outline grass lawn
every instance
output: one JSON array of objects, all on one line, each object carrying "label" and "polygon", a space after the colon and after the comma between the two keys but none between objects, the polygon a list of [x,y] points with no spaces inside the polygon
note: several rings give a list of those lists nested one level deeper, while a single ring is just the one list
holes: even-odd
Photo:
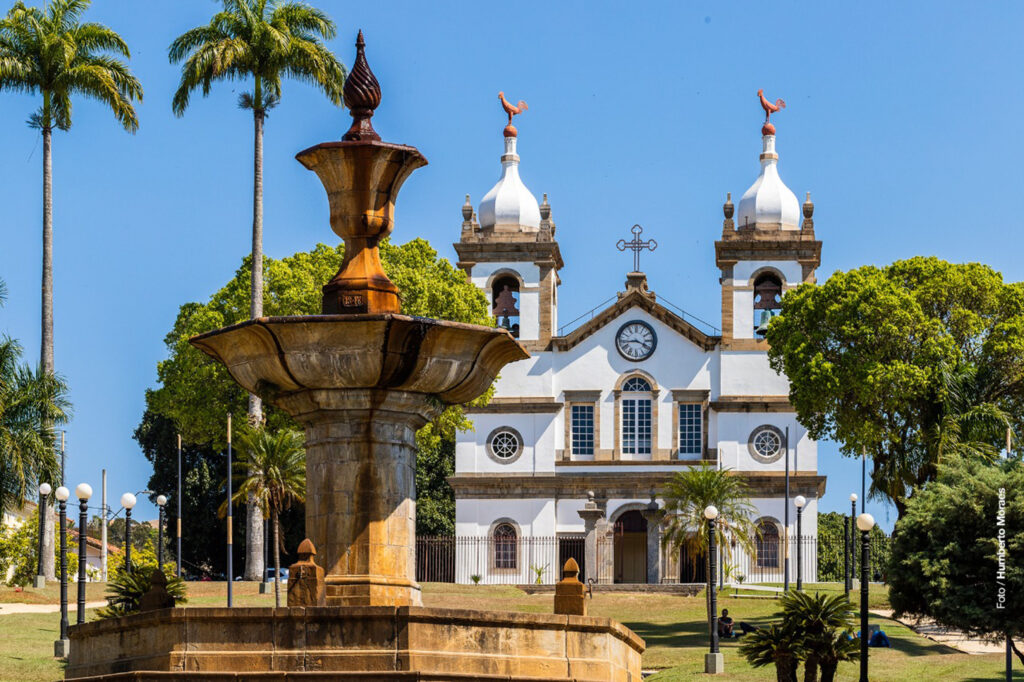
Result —
[{"label": "grass lawn", "polygon": [[[597,593],[590,605],[590,614],[618,619],[646,640],[648,647],[644,655],[644,669],[663,669],[650,680],[656,682],[687,680],[703,676],[703,657],[707,646],[703,596],[687,597],[633,593]],[[895,622],[872,615],[871,623],[880,623],[892,641],[893,649],[871,649],[872,681],[925,681],[929,682],[1001,680],[1004,662],[1001,655],[966,655],[921,637]],[[18,614],[0,616],[0,682],[56,680],[63,676],[63,664],[51,656],[59,624],[57,614]],[[527,595],[513,587],[439,584],[424,584],[424,602],[427,606],[550,613],[553,603],[551,594]],[[735,619],[763,625],[779,615],[775,600],[722,596],[720,603]],[[751,669],[738,652],[739,640],[723,641],[726,670],[723,680],[775,680],[774,668]],[[189,583],[189,604],[193,606],[225,606],[225,583]],[[273,605],[273,594],[259,595],[256,583],[234,583],[235,604],[240,606]],[[17,594],[21,601],[54,603],[46,591],[27,590]],[[857,664],[845,664],[839,668],[838,680],[857,680]],[[871,605],[886,608],[884,587],[872,585]],[[0,590],[0,601],[13,601],[14,592],[6,588]],[[807,590],[834,591],[837,587],[807,585]],[[101,598],[102,592],[88,592],[88,600]],[[1016,671],[1014,679],[1024,680],[1024,672]]]}]

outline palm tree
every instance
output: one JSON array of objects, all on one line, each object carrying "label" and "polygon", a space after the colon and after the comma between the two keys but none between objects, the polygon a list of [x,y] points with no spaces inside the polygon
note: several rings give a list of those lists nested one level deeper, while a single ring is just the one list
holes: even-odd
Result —
[{"label": "palm tree", "polygon": [[[54,128],[67,131],[71,125],[72,95],[81,95],[105,104],[125,129],[134,133],[139,125],[132,101],[142,100],[143,92],[141,85],[118,56],[129,58],[130,52],[125,42],[116,32],[99,23],[81,23],[81,17],[90,5],[90,0],[51,0],[45,11],[35,7],[27,7],[19,0],[0,21],[0,91],[4,90],[42,95],[42,105],[28,120],[29,126],[40,130],[43,138],[43,244],[40,373],[51,375],[55,372],[53,322],[53,266],[52,133]],[[46,531],[44,541],[44,575],[51,580],[54,576],[52,514],[46,514]]]},{"label": "palm tree", "polygon": [[779,601],[784,613],[784,625],[799,634],[805,665],[804,682],[817,682],[819,667],[825,680],[832,682],[840,660],[855,660],[859,655],[859,642],[850,646],[850,639],[847,635],[852,628],[852,616],[857,611],[845,594],[828,595],[817,593],[813,595],[800,591],[792,590],[782,596]]},{"label": "palm tree", "polygon": [[799,660],[803,653],[797,634],[791,627],[774,623],[771,627],[759,629],[749,634],[740,648],[740,652],[754,668],[775,665],[777,682],[796,682]]},{"label": "palm tree", "polygon": [[[250,315],[254,318],[263,315],[263,132],[267,112],[280,102],[283,77],[290,77],[317,86],[335,106],[341,104],[346,70],[324,43],[336,35],[335,24],[324,12],[301,2],[282,2],[278,0],[223,0],[223,9],[213,16],[209,24],[191,29],[174,40],[168,50],[171,63],[184,62],[180,83],[172,102],[174,114],[182,116],[188,106],[191,93],[197,89],[207,96],[214,81],[252,79],[254,89],[239,96],[238,106],[252,111],[254,123],[254,177]],[[257,580],[263,572],[263,533],[261,517],[251,501],[248,508],[246,578]],[[249,395],[249,424],[254,427],[262,423],[262,405],[258,396]]]},{"label": "palm tree", "polygon": [[16,341],[3,336],[0,340],[0,512],[20,506],[25,498],[37,484],[44,481],[54,483],[59,480],[59,463],[55,449],[55,425],[66,422],[70,415],[70,405],[67,399],[67,386],[61,378],[38,367],[34,369],[20,363],[21,348]]},{"label": "palm tree", "polygon": [[29,126],[41,130],[43,141],[43,259],[41,368],[45,372],[54,373],[53,324],[52,217],[52,178],[51,145],[53,128],[67,131],[71,127],[72,95],[82,95],[107,105],[124,128],[133,133],[139,128],[133,100],[142,101],[143,92],[140,83],[117,56],[130,57],[128,46],[117,33],[102,24],[79,22],[92,0],[52,0],[45,11],[16,2],[0,23],[0,89],[42,95],[42,105],[28,120]]},{"label": "palm tree", "polygon": [[[238,490],[234,493],[232,501],[235,505],[251,499],[264,516],[271,520],[274,565],[275,569],[275,605],[280,607],[280,553],[279,514],[294,502],[304,502],[306,489],[305,453],[303,436],[295,430],[281,430],[274,434],[263,428],[246,430],[239,439],[240,456],[235,465],[235,477],[239,482]],[[227,509],[222,505],[221,512]]]},{"label": "palm tree", "polygon": [[[716,544],[726,561],[731,557],[733,540],[751,556],[755,553],[756,530],[752,519],[756,511],[749,501],[749,488],[743,480],[726,469],[717,469],[705,464],[677,472],[667,484],[665,494],[665,525],[664,542],[677,550],[686,547],[692,557],[704,553],[707,574],[711,580],[708,527],[703,510],[711,504],[720,511],[716,522]],[[710,595],[706,595],[708,618],[710,624]]]}]

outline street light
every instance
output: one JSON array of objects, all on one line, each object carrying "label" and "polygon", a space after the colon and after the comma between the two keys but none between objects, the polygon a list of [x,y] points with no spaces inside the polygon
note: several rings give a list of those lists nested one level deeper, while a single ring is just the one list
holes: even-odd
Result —
[{"label": "street light", "polygon": [[797,545],[796,549],[797,573],[797,577],[796,590],[802,591],[802,513],[806,502],[806,498],[799,494],[794,501],[797,511],[797,530],[796,537]]},{"label": "street light", "polygon": [[55,496],[58,501],[59,515],[60,549],[60,630],[59,639],[54,642],[54,656],[58,658],[66,658],[69,651],[68,624],[67,566],[66,504],[71,492],[65,486],[59,486],[55,492]]},{"label": "street light", "polygon": [[867,513],[862,513],[857,519],[856,525],[861,532],[861,615],[861,633],[860,682],[868,682],[868,610],[869,588],[869,572],[870,532],[875,524],[873,517]]},{"label": "street light", "polygon": [[716,520],[719,514],[717,508],[713,505],[709,505],[704,510],[704,516],[708,522],[709,544],[708,548],[709,554],[708,592],[710,601],[711,625],[710,651],[705,657],[705,673],[716,674],[723,672],[724,668],[723,657],[719,650],[717,605],[715,589],[716,561]]},{"label": "street light", "polygon": [[41,589],[45,587],[45,578],[43,568],[44,540],[45,530],[45,518],[46,500],[51,491],[51,486],[45,482],[38,486],[39,497],[38,508],[38,567],[34,582],[34,588]]},{"label": "street light", "polygon": [[857,516],[856,509],[856,504],[858,497],[856,493],[851,493],[849,498],[851,503],[851,514],[849,518],[849,560],[850,566],[848,591],[852,591],[854,578],[856,574],[856,531],[855,529]]},{"label": "street light", "polygon": [[158,566],[162,571],[163,565],[163,535],[164,513],[164,508],[167,502],[167,497],[163,494],[157,496],[156,501],[158,508]]},{"label": "street light", "polygon": [[88,507],[88,501],[92,494],[92,488],[86,483],[80,483],[75,490],[75,494],[80,503],[79,528],[79,563],[77,611],[76,623],[81,624],[85,622],[85,613],[86,593],[85,589],[87,557],[86,540],[86,531]]},{"label": "street light", "polygon": [[130,532],[131,514],[132,508],[136,505],[137,499],[135,495],[131,493],[124,493],[120,500],[122,507],[126,510],[125,521],[125,538],[124,542],[125,550],[124,569],[126,573],[132,573],[131,562],[131,536]]}]

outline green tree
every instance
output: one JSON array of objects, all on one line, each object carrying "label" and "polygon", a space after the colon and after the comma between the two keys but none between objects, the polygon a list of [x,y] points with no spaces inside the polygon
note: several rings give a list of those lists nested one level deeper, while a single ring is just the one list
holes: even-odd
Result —
[{"label": "green tree", "polygon": [[[278,519],[281,512],[291,506],[293,502],[305,502],[306,476],[304,440],[300,432],[292,430],[282,430],[272,433],[266,429],[247,429],[239,439],[240,456],[235,465],[234,478],[240,483],[232,501],[236,504],[250,500],[254,500],[265,517],[271,521],[274,568],[275,606],[280,607],[280,536]],[[226,503],[221,509],[226,512]]]},{"label": "green tree", "polygon": [[768,627],[759,629],[749,634],[740,648],[740,652],[754,668],[775,665],[777,682],[796,682],[799,660],[803,653],[797,634],[792,628],[781,624],[773,624]]},{"label": "green tree", "polygon": [[[38,569],[38,524],[36,519],[30,518],[20,525],[8,524],[0,525],[0,583],[10,574],[7,584],[15,586],[26,586],[32,583]],[[67,571],[69,579],[77,574],[78,566],[77,546],[69,537],[67,551],[68,566]],[[46,546],[60,546],[58,538]],[[55,558],[59,565],[59,553]]]},{"label": "green tree", "polygon": [[[750,490],[746,483],[731,470],[714,468],[704,463],[675,473],[666,486],[664,497],[666,511],[663,542],[677,550],[686,547],[692,557],[704,554],[707,575],[711,576],[710,563],[708,522],[704,515],[705,507],[714,506],[718,510],[715,538],[723,561],[727,562],[731,559],[733,541],[749,555],[754,557],[756,532],[753,517],[756,511],[749,500]],[[707,618],[711,623],[710,595],[706,595]]]},{"label": "green tree", "polygon": [[[53,304],[53,222],[52,133],[54,128],[65,131],[72,125],[72,96],[82,96],[97,101],[109,108],[122,126],[134,134],[139,124],[132,101],[142,101],[143,91],[139,82],[118,57],[130,58],[128,46],[117,33],[102,24],[80,21],[91,0],[52,0],[44,10],[27,6],[19,0],[0,21],[0,90],[40,95],[42,99],[40,107],[28,120],[28,125],[41,131],[43,143],[43,232],[41,356],[38,375],[54,375]],[[49,580],[55,576],[52,561],[48,557],[43,572]],[[51,547],[47,547],[47,557],[53,552]]]},{"label": "green tree", "polygon": [[[107,592],[108,605],[98,610],[97,615],[100,619],[121,617],[138,611],[141,599],[153,586],[154,567],[143,569],[138,569],[128,572],[119,572],[108,581]],[[187,602],[187,587],[184,580],[174,577],[165,567],[164,572],[167,578],[166,591],[174,600],[175,605]]]},{"label": "green tree", "polygon": [[[908,501],[907,512],[896,524],[888,578],[890,601],[896,613],[930,617],[940,625],[961,630],[972,636],[998,641],[1024,638],[1024,565],[1014,558],[1024,556],[1024,496],[1019,495],[1024,486],[1024,464],[1018,460],[1003,461],[994,466],[965,458],[951,457],[934,481],[927,484]],[[1024,655],[1014,642],[1014,651],[1024,664]]]},{"label": "green tree", "polygon": [[[55,449],[55,425],[62,424],[68,420],[71,410],[67,395],[67,384],[59,377],[43,371],[41,367],[33,369],[20,362],[21,348],[17,342],[7,337],[0,337],[0,511],[21,507],[26,495],[36,496],[35,487],[43,481],[56,485],[59,478],[59,463]],[[48,543],[48,551],[52,553],[52,543]]]},{"label": "green tree", "polygon": [[[818,513],[818,520],[816,544],[817,552],[817,578],[819,582],[841,582],[844,576],[844,519],[850,518],[836,512]],[[869,533],[871,545],[870,554],[870,576],[885,576],[891,551],[891,541],[882,529],[876,524]],[[860,531],[855,531],[854,545],[852,549],[858,566],[860,561]]]},{"label": "green tree", "polygon": [[[215,81],[251,80],[253,89],[238,96],[238,107],[252,111],[254,124],[253,213],[249,317],[263,316],[263,134],[267,112],[278,104],[281,98],[283,77],[293,78],[317,86],[335,106],[341,104],[345,69],[323,42],[336,36],[335,24],[324,12],[301,2],[282,2],[278,0],[223,0],[222,10],[213,16],[208,25],[191,29],[174,40],[169,49],[171,63],[184,62],[180,84],[173,98],[172,107],[176,115],[182,116],[188,106],[191,93],[199,88],[206,97]],[[262,520],[251,500],[248,508],[246,577],[251,580],[260,579],[263,570]],[[262,423],[262,406],[259,396],[249,395],[248,423],[254,427]]]},{"label": "green tree", "polygon": [[790,380],[790,399],[812,438],[837,440],[844,455],[857,456],[866,451],[873,459],[871,496],[891,499],[902,517],[911,491],[935,477],[943,456],[964,451],[991,458],[1002,441],[1010,414],[1019,430],[1024,410],[1024,283],[1004,284],[1000,274],[981,264],[952,264],[933,258],[917,257],[882,268],[867,266],[833,275],[821,286],[805,284],[783,296],[781,315],[772,320],[767,333],[771,366]]}]

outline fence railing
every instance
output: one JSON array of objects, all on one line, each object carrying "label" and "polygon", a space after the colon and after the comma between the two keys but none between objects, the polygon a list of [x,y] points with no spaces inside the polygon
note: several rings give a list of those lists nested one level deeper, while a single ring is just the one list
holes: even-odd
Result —
[{"label": "fence railing", "polygon": [[[586,565],[585,540],[582,534],[498,538],[491,536],[420,536],[416,538],[416,579],[420,582],[499,584],[553,584],[560,579],[561,568],[570,556],[580,565],[582,575],[603,584],[621,582],[647,582],[646,546],[635,542],[643,538],[624,539],[613,536],[599,537],[597,543],[597,565],[591,572]],[[791,582],[795,582],[798,574],[797,560],[799,555],[801,576],[804,582],[841,582],[844,578],[844,545],[824,536],[781,538],[763,538],[757,541],[753,554],[734,544],[721,550],[720,561],[726,583],[784,583],[787,555],[789,559]],[[685,547],[676,552],[663,547],[660,554],[661,583],[705,583],[707,579],[707,556]],[[871,538],[870,559],[871,580],[883,580],[891,549],[891,537]],[[853,548],[852,578],[860,578],[860,537]]]}]

